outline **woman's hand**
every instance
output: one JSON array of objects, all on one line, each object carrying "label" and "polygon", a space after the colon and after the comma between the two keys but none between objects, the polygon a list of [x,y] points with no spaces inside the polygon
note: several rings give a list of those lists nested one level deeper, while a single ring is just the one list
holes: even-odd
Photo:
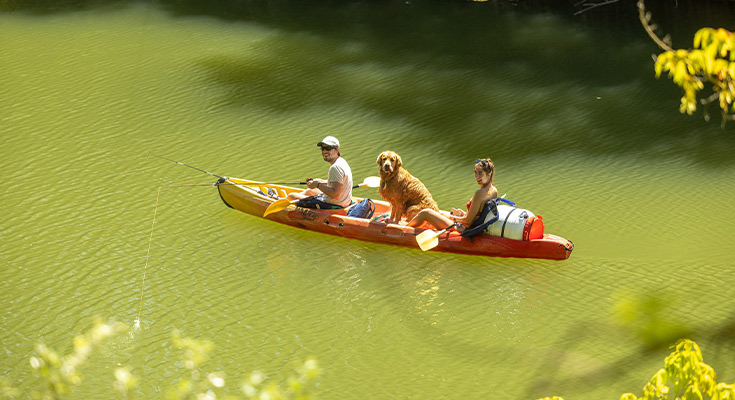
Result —
[{"label": "woman's hand", "polygon": [[452,208],[450,214],[454,216],[462,218],[466,216],[466,212],[460,209]]}]

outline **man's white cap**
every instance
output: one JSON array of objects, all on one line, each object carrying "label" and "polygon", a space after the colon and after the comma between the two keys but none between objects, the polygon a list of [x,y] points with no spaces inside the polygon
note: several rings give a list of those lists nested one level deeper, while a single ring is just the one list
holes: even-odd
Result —
[{"label": "man's white cap", "polygon": [[317,146],[328,145],[326,146],[339,147],[340,145],[339,140],[332,136],[327,136],[321,141],[317,144]]}]

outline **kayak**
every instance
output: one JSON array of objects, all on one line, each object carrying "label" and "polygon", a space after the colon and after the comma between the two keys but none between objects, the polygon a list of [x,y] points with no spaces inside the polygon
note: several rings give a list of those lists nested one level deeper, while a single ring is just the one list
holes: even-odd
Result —
[{"label": "kayak", "polygon": [[[416,236],[428,230],[385,222],[375,217],[390,214],[390,204],[380,200],[374,200],[375,210],[373,218],[355,218],[347,216],[347,209],[326,210],[301,208],[292,204],[280,211],[263,216],[267,208],[279,198],[284,200],[288,193],[301,191],[302,189],[281,185],[222,176],[216,183],[220,196],[225,205],[242,212],[283,224],[320,233],[385,244],[419,248]],[[498,257],[532,258],[562,260],[569,258],[574,246],[572,242],[559,236],[544,233],[541,238],[528,240],[518,240],[481,234],[471,238],[463,237],[455,230],[448,230],[438,236],[438,243],[431,251]],[[363,199],[356,197],[352,198],[356,203]]]}]

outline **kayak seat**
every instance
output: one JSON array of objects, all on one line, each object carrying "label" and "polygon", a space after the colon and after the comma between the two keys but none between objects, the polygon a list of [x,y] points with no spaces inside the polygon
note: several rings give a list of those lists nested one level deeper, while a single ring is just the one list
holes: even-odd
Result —
[{"label": "kayak seat", "polygon": [[275,200],[279,200],[279,198],[280,198],[278,194],[273,188],[267,187],[267,193],[263,191],[263,187],[258,187],[257,189],[257,193],[267,197],[269,197]]}]

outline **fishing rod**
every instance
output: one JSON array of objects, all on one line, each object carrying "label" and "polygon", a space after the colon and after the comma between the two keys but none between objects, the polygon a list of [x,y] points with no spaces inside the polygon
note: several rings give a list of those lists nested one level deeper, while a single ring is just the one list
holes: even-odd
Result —
[{"label": "fishing rod", "polygon": [[[170,161],[177,164],[194,169],[207,174],[213,176],[222,180],[226,179],[226,177],[222,177],[218,175],[212,173],[193,166],[188,165],[162,156],[156,155],[152,155],[152,156]],[[264,182],[258,184],[285,184],[306,185],[308,182]],[[307,178],[308,181],[311,178]]]},{"label": "fishing rod", "polygon": [[180,165],[194,169],[198,171],[202,172],[220,179],[224,179],[223,177],[212,173],[201,169],[196,167],[191,166],[171,159],[162,156],[156,155],[152,155],[155,157],[167,160]]},{"label": "fishing rod", "polygon": [[[170,161],[177,164],[194,169],[207,174],[213,176],[222,180],[227,179],[220,176],[212,173],[193,166],[188,165],[162,156],[156,155],[152,155],[152,156]],[[302,185],[306,185],[308,182],[264,182],[258,184],[287,184]],[[307,177],[307,181],[310,179]]]}]

